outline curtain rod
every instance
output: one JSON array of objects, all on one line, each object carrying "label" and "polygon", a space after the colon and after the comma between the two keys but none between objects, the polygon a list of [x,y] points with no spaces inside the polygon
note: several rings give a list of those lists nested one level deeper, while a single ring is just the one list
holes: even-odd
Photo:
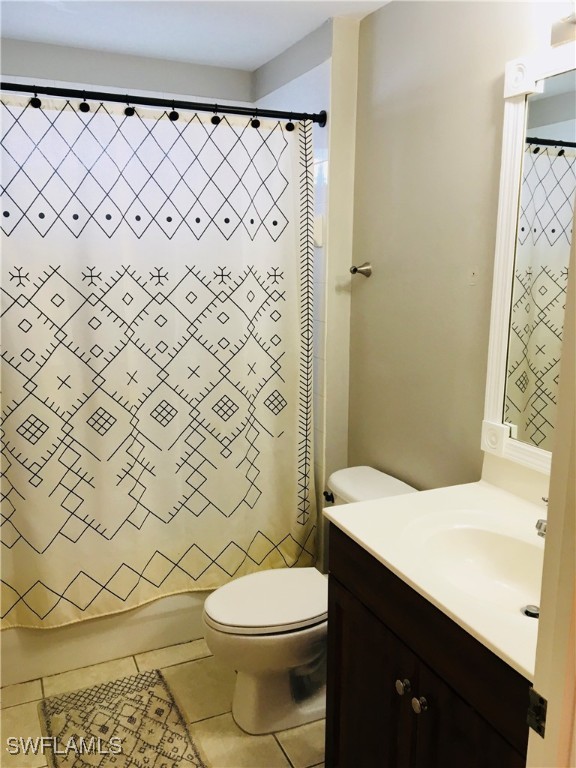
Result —
[{"label": "curtain rod", "polygon": [[534,137],[526,137],[525,142],[528,144],[539,144],[545,146],[552,146],[565,147],[576,148],[576,142],[571,142],[559,140],[543,139],[538,138]]},{"label": "curtain rod", "polygon": [[255,118],[262,117],[291,120],[310,120],[322,127],[326,126],[327,114],[325,110],[313,114],[246,107],[237,105],[224,105],[149,97],[126,95],[104,92],[43,86],[39,87],[32,85],[2,82],[0,88],[4,91],[13,91],[66,98],[75,98],[122,103],[129,105],[136,105],[176,109],[175,108],[224,114],[243,115]]}]

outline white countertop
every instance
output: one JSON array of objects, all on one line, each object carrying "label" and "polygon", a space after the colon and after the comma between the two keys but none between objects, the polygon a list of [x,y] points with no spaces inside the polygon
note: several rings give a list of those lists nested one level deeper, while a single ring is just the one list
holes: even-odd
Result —
[{"label": "white countertop", "polygon": [[538,620],[524,615],[520,609],[527,604],[539,605],[544,539],[538,536],[535,527],[537,519],[547,517],[545,504],[533,504],[483,481],[474,483],[331,507],[324,510],[325,517],[409,585],[526,678],[533,681],[538,625]]}]

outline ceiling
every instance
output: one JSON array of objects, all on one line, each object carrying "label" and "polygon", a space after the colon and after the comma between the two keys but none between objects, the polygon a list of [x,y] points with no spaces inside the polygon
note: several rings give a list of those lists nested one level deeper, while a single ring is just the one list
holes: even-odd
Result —
[{"label": "ceiling", "polygon": [[282,2],[231,0],[107,0],[3,0],[0,4],[0,26],[2,37],[179,61],[251,71],[261,66],[322,25],[327,19],[337,16],[363,17],[387,3],[358,0],[286,0]]}]

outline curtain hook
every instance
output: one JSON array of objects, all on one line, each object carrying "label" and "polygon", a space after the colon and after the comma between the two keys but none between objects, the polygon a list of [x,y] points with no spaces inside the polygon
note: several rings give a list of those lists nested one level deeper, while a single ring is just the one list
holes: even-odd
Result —
[{"label": "curtain hook", "polygon": [[30,105],[34,108],[40,108],[41,106],[41,101],[38,97],[36,91],[34,91],[34,97],[30,99]]},{"label": "curtain hook", "polygon": [[135,109],[131,105],[130,107],[128,94],[126,94],[126,101],[127,105],[124,111],[124,114],[128,117],[132,117],[135,113]]},{"label": "curtain hook", "polygon": [[211,123],[214,125],[218,125],[221,121],[221,117],[216,114],[218,110],[218,105],[214,104],[213,108],[214,114],[211,118]]},{"label": "curtain hook", "polygon": [[82,112],[86,113],[90,111],[90,107],[88,103],[86,101],[85,91],[83,91],[83,101],[79,106],[79,110]]},{"label": "curtain hook", "polygon": [[254,116],[252,120],[251,121],[251,127],[255,128],[255,129],[259,128],[261,124],[259,119],[258,118],[258,109],[254,109]]},{"label": "curtain hook", "polygon": [[169,119],[174,122],[178,120],[179,118],[179,114],[175,109],[174,104],[174,100],[172,103],[172,110],[168,115]]},{"label": "curtain hook", "polygon": [[285,129],[290,132],[295,130],[295,126],[293,122],[292,123],[293,113],[289,113],[289,121],[285,124]]}]

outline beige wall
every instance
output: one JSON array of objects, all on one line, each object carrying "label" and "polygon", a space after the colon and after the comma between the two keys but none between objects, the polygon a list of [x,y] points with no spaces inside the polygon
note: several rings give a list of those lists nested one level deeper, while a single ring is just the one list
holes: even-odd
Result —
[{"label": "beige wall", "polygon": [[349,464],[371,464],[423,489],[478,480],[481,473],[480,433],[483,410],[503,116],[503,74],[505,62],[541,47],[543,27],[538,22],[542,4],[466,2],[393,2],[361,21],[353,262],[372,261],[372,278],[354,277],[352,294]]},{"label": "beige wall", "polygon": [[[330,58],[332,51],[332,43],[333,33],[331,19],[320,27],[259,68],[251,72],[252,84],[252,100],[255,102],[262,98],[279,90],[284,86],[288,86],[304,75],[317,67]],[[297,101],[306,100],[306,90],[302,90]],[[294,111],[311,111],[293,106]],[[312,111],[320,111],[317,105]]]},{"label": "beige wall", "polygon": [[1,62],[2,76],[11,81],[22,81],[26,78],[75,83],[107,88],[116,88],[185,95],[190,97],[251,102],[252,98],[252,78],[249,72],[220,67],[216,67],[93,50],[8,39],[1,39]]}]

